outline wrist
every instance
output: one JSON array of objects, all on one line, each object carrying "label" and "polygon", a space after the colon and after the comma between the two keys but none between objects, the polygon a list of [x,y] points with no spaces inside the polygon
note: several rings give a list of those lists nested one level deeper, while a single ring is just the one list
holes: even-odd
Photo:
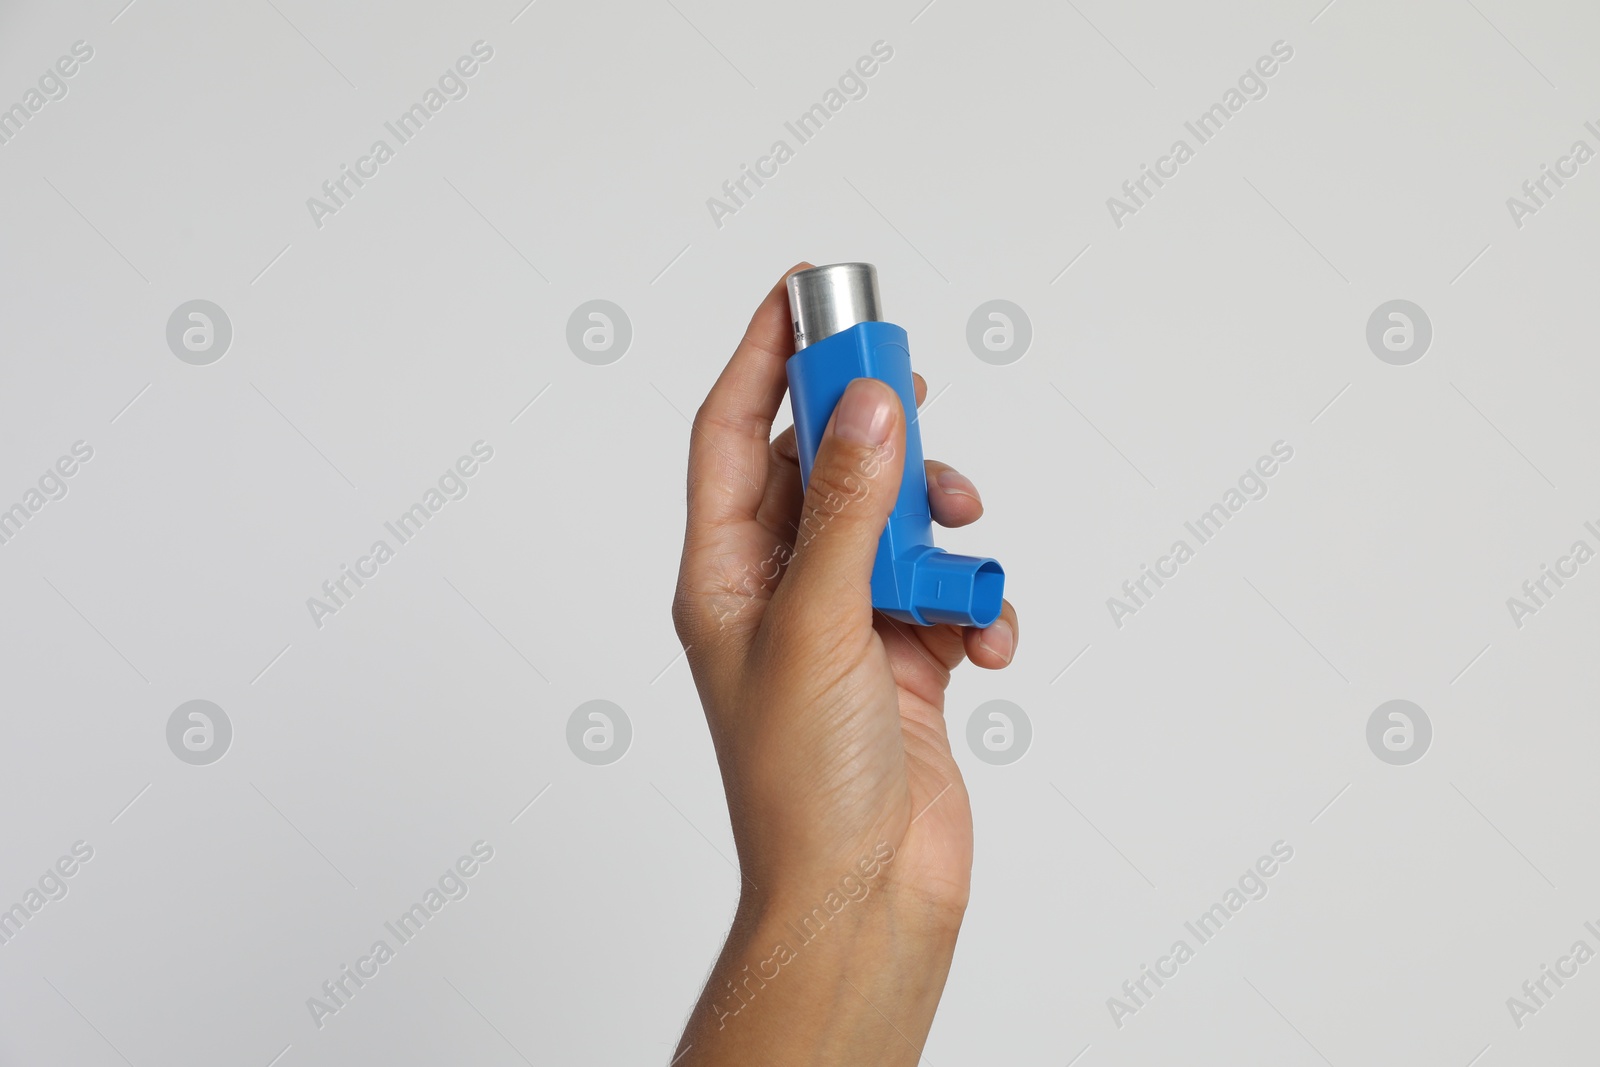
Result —
[{"label": "wrist", "polygon": [[958,925],[920,905],[906,906],[891,892],[875,891],[856,897],[752,893],[744,901],[686,1035],[698,1052],[683,1065],[750,1062],[754,1055],[771,1067],[827,1062],[843,1067],[909,1067],[917,1063],[949,971]]},{"label": "wrist", "polygon": [[876,930],[894,930],[901,937],[935,948],[955,941],[967,904],[966,886],[934,889],[932,879],[886,840],[880,840],[875,846],[859,848],[860,855],[852,862],[809,866],[803,869],[767,867],[760,872],[760,886],[746,876],[732,935],[759,930],[789,940],[791,947],[814,943],[827,929],[842,929],[869,939]]},{"label": "wrist", "polygon": [[786,986],[789,995],[851,998],[850,985],[873,1001],[892,1000],[907,1008],[931,990],[928,1012],[937,1001],[958,937],[961,912],[905,891],[884,873],[873,879],[842,877],[805,880],[764,892],[746,886],[719,969],[722,1010],[738,1013],[758,996]]},{"label": "wrist", "polygon": [[[775,956],[780,967],[801,954],[825,953],[837,959],[856,957],[874,961],[872,965],[915,966],[920,958],[950,954],[957,939],[964,909],[944,902],[934,902],[885,878],[874,884],[858,884],[851,894],[844,893],[837,884],[806,888],[790,887],[771,892],[759,892],[746,886],[732,929],[729,944],[740,944],[754,972],[756,962]],[[884,950],[893,947],[894,959],[884,959]]]},{"label": "wrist", "polygon": [[[789,1063],[786,1053],[817,1052],[839,1042],[837,1064],[916,1062],[912,1039],[919,1048],[943,990],[959,930],[960,913],[905,892],[891,878],[893,849],[883,845],[876,862],[856,866],[851,872],[811,877],[791,871],[785,879],[764,879],[760,890],[747,883],[730,934],[701,999],[695,1026],[702,1048],[744,1046],[762,1048],[772,1064]],[[876,1058],[857,1059],[843,1056],[846,1047],[856,1056],[875,1046]]]}]

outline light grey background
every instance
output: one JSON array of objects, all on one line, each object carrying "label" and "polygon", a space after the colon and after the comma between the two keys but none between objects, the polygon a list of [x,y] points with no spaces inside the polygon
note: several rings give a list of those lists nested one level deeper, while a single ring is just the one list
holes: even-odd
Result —
[{"label": "light grey background", "polygon": [[[0,952],[0,1064],[665,1064],[737,897],[726,814],[707,733],[667,612],[679,552],[687,423],[762,293],[793,261],[871,260],[931,389],[924,444],[982,486],[989,518],[941,543],[1002,559],[1024,628],[1011,670],[957,674],[947,710],[976,811],[972,907],[925,1057],[928,1064],[1557,1064],[1594,1052],[1600,964],[1592,961],[1519,1029],[1505,1002],[1600,920],[1594,648],[1600,564],[1591,563],[1518,629],[1505,603],[1600,518],[1593,321],[1600,162],[1591,162],[1519,229],[1505,202],[1600,120],[1600,11],[1579,2],[930,3],[751,5],[725,0],[418,2],[99,0],[0,6],[0,105],[10,106],[79,39],[95,54],[0,152],[4,388],[0,390],[0,506],[10,507],[78,440],[95,454],[0,552],[0,907],[10,907],[80,839],[94,855]],[[1295,458],[1134,617],[1115,627],[1105,602],[1280,439]],[[1279,839],[1295,858],[1136,1015],[1117,1028],[1106,1004]],[[480,839],[495,849],[468,886],[319,1030],[305,1004]],[[1134,216],[1115,226],[1105,203],[1281,39],[1294,58]],[[305,204],[480,39],[494,56],[341,210],[316,228]],[[881,39],[894,58],[720,228],[705,203]],[[306,604],[481,439],[494,458],[335,615],[314,626]],[[1420,362],[1393,367],[1367,348],[1368,315],[1396,298],[1426,309],[1434,340]],[[1434,727],[1425,758],[1396,767],[1367,748],[1367,718],[1388,699],[1415,701]],[[1024,308],[1034,335],[1024,359],[997,367],[967,349],[968,315],[996,298]],[[168,350],[167,317],[194,298],[223,307],[234,336],[222,360],[195,367]],[[623,359],[593,366],[567,349],[568,316],[594,298],[625,308],[634,334]],[[965,745],[971,710],[997,699],[1025,708],[1033,733],[1025,759],[992,766]],[[168,717],[190,699],[224,708],[234,735],[224,759],[193,766],[167,748]],[[568,716],[591,699],[623,707],[633,730],[625,758],[595,766],[568,750]]]}]

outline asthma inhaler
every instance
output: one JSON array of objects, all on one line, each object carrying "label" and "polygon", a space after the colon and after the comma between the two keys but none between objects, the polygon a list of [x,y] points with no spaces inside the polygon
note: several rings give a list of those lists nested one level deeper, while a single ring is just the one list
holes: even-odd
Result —
[{"label": "asthma inhaler", "polygon": [[906,414],[904,469],[898,496],[879,541],[871,582],[872,607],[892,618],[912,624],[987,627],[1000,616],[1005,574],[996,560],[952,554],[934,546],[927,485],[906,330],[882,319],[875,266],[864,263],[844,263],[811,268],[789,276],[787,287],[794,330],[795,353],[786,364],[803,480],[808,484],[820,439],[834,409],[852,379],[870,377],[885,382],[897,392]]}]

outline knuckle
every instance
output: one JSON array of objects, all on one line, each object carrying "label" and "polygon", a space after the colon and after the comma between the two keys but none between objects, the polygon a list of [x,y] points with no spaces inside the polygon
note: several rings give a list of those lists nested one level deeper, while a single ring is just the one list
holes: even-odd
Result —
[{"label": "knuckle", "polygon": [[697,444],[710,429],[715,416],[711,409],[709,399],[698,407],[690,423],[691,444]]},{"label": "knuckle", "polygon": [[751,435],[758,424],[758,417],[749,411],[731,410],[725,405],[715,402],[715,398],[709,396],[697,410],[691,424],[693,434],[697,437],[721,438],[726,437],[736,438]]},{"label": "knuckle", "polygon": [[675,631],[681,643],[686,646],[703,642],[721,629],[730,613],[734,611],[733,597],[713,595],[681,585],[674,596],[671,613]]},{"label": "knuckle", "polygon": [[763,605],[770,599],[793,555],[793,549],[784,541],[775,541],[769,551],[758,557],[716,546],[702,546],[692,553],[692,559],[681,572],[671,605],[671,615],[677,635],[685,646],[709,643],[726,632],[745,628],[760,617]]},{"label": "knuckle", "polygon": [[782,434],[773,440],[770,446],[771,455],[776,459],[791,463],[797,463],[799,459],[796,435],[791,431]]},{"label": "knuckle", "polygon": [[826,491],[850,498],[859,498],[872,492],[874,482],[895,454],[894,444],[888,443],[875,448],[871,447],[847,445],[835,439],[831,448],[820,454],[812,473],[811,486],[820,486]]},{"label": "knuckle", "polygon": [[692,600],[680,585],[674,595],[671,605],[671,616],[675,631],[681,642],[689,642],[697,631],[697,609]]}]

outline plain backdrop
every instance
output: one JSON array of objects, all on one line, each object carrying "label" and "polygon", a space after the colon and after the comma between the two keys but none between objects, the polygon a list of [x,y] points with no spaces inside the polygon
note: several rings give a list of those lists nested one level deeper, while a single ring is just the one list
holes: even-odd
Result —
[{"label": "plain backdrop", "polygon": [[[1600,13],[1589,4],[1498,0],[986,3],[491,2],[97,0],[0,4],[0,107],[21,106],[0,149],[0,505],[26,514],[0,551],[0,899],[28,917],[0,949],[0,1064],[665,1064],[732,912],[739,883],[714,756],[668,609],[680,545],[688,422],[763,293],[794,261],[870,260],[930,389],[923,443],[982,487],[988,517],[940,543],[1002,560],[1023,633],[1011,670],[957,672],[946,709],[976,811],[973,903],[925,1055],[929,1064],[1547,1065],[1593,1051],[1600,963],[1588,963],[1527,1015],[1506,1003],[1600,924],[1594,651],[1600,563],[1558,564],[1600,515],[1594,326],[1600,162],[1576,163],[1574,141],[1600,151]],[[1280,441],[1293,456],[1131,616],[1107,607]],[[1280,841],[1294,856],[1203,946],[1186,929]],[[1432,343],[1389,363],[1368,344],[1368,319],[1399,299],[1426,317]],[[1032,332],[1026,351],[979,359],[968,322],[991,300],[1014,303]],[[1432,727],[1422,758],[1368,744],[1369,719],[1389,700],[1411,701]],[[991,700],[1028,719],[1031,743],[990,760],[969,747],[968,722]],[[387,929],[480,842],[492,852],[412,940]],[[1131,1016],[1107,1004],[1182,938],[1195,955]],[[395,951],[331,1016],[307,1005],[382,938]],[[567,742],[574,712],[601,699],[612,734],[606,763]],[[307,606],[347,566],[377,570],[328,613]],[[1575,572],[1515,618],[1507,600],[1557,564]],[[602,357],[567,340],[577,323],[632,336]],[[878,41],[893,54],[871,76],[828,96]],[[430,518],[405,544],[384,527],[420,501]],[[785,126],[820,102],[830,117],[804,144]],[[1185,127],[1220,102],[1229,119],[1203,144]],[[386,126],[421,102],[427,123],[403,144]],[[735,204],[721,190],[748,166],[770,174]],[[80,441],[93,455],[59,482],[47,472]],[[332,203],[321,189],[348,167],[369,173]],[[66,879],[47,874],[79,842],[93,854]],[[1146,164],[1171,176],[1130,200]],[[51,75],[81,41],[93,57]]]}]

